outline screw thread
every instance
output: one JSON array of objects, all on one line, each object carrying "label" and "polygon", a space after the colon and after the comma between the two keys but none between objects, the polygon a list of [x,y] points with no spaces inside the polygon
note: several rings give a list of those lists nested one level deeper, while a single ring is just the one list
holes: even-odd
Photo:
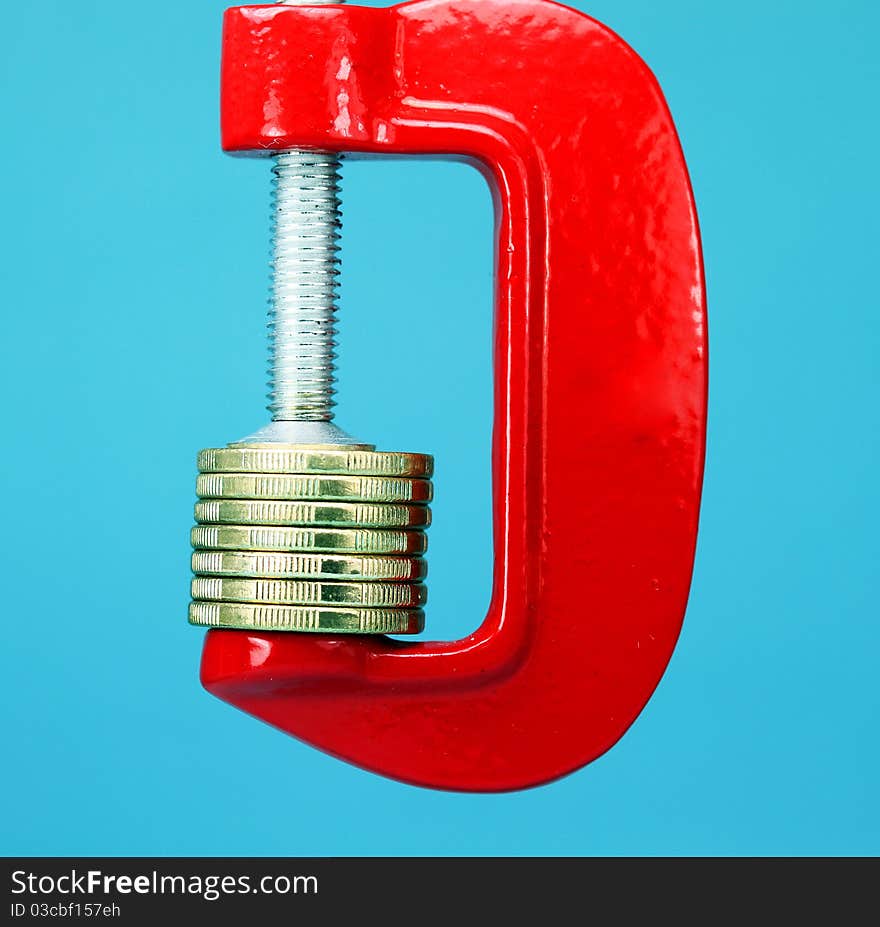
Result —
[{"label": "screw thread", "polygon": [[[269,343],[269,408],[273,421],[330,421],[334,416],[336,321],[341,219],[340,198],[340,156],[331,153],[293,150],[274,155],[272,194],[272,277],[268,323]],[[284,5],[300,5],[306,1],[314,5],[333,0],[280,0]]]},{"label": "screw thread", "polygon": [[273,169],[273,245],[272,282],[268,325],[270,350],[269,409],[274,421],[330,421],[333,417],[335,370],[335,327],[340,227],[339,175],[340,161],[339,156],[318,152],[290,151],[276,155]]}]

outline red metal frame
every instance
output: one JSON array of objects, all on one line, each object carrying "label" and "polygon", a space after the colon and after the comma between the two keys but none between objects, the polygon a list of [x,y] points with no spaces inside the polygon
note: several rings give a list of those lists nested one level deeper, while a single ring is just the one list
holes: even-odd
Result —
[{"label": "red metal frame", "polygon": [[400,642],[385,638],[212,631],[206,636],[201,679],[211,693],[340,758],[409,783],[472,791],[510,790],[544,783],[592,761],[618,741],[646,703],[666,667],[680,631],[691,577],[703,467],[707,370],[705,300],[697,219],[683,155],[661,89],[644,63],[620,38],[586,15],[545,0],[425,0],[389,8],[260,6],[227,10],[223,38],[222,135],[225,150],[250,153],[296,146],[368,154],[451,155],[475,162],[489,180],[496,201],[497,237],[493,479],[495,562],[493,596],[487,617],[470,637],[452,642]]}]

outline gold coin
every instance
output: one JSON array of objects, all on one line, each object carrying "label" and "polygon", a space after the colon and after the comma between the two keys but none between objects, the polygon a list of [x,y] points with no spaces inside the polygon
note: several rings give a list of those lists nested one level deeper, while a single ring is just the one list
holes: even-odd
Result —
[{"label": "gold coin", "polygon": [[292,445],[250,446],[205,449],[199,452],[197,460],[198,469],[203,472],[243,472],[300,474],[317,472],[319,473],[429,478],[433,471],[433,458],[429,455],[340,448],[307,447]]},{"label": "gold coin", "polygon": [[304,526],[344,526],[393,528],[400,527],[426,527],[430,522],[430,510],[424,506],[347,502],[322,502],[271,500],[239,500],[224,499],[200,501],[195,504],[195,520],[199,523]]},{"label": "gold coin", "polygon": [[417,581],[425,579],[428,565],[424,559],[412,557],[382,557],[284,553],[234,550],[195,551],[192,555],[192,569],[195,574],[225,576],[299,578],[355,578],[360,580]]},{"label": "gold coin", "polygon": [[425,503],[431,500],[431,484],[428,480],[369,476],[349,476],[318,474],[202,473],[197,477],[196,492],[200,498],[225,498],[291,500],[352,500],[382,502]]},{"label": "gold coin", "polygon": [[290,631],[336,633],[385,634],[416,634],[424,629],[424,612],[420,609],[394,609],[294,606],[196,601],[189,605],[189,620],[190,624],[219,628],[270,631]]},{"label": "gold coin", "polygon": [[316,605],[321,604],[389,608],[406,608],[424,605],[427,597],[427,587],[420,584],[369,582],[337,582],[279,579],[250,579],[219,577],[195,577],[191,582],[192,599],[294,605]]},{"label": "gold coin", "polygon": [[382,555],[407,554],[414,555],[423,554],[427,549],[427,536],[422,530],[337,529],[298,527],[236,525],[196,525],[191,532],[192,546],[197,549],[241,551],[283,551],[357,553]]}]

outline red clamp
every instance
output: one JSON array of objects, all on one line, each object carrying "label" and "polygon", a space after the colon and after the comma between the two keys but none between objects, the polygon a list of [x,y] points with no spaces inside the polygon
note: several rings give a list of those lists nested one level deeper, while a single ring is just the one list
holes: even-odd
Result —
[{"label": "red clamp", "polygon": [[[400,642],[386,638],[210,631],[205,642],[201,678],[209,692],[338,757],[410,784],[491,792],[542,784],[590,762],[616,743],[643,708],[666,668],[680,631],[692,572],[704,455],[707,371],[705,297],[697,217],[682,151],[661,90],[648,68],[622,40],[587,15],[545,0],[424,0],[384,9],[349,6],[247,6],[226,11],[223,42],[222,135],[225,150],[251,153],[296,147],[369,154],[450,155],[474,162],[494,192],[497,228],[495,312],[494,585],[489,612],[472,636],[453,642]],[[573,498],[572,481],[588,490]]]}]

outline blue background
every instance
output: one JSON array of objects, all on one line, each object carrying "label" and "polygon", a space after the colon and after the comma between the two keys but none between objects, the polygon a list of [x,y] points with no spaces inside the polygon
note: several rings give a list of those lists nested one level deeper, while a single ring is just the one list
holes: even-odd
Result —
[{"label": "blue background", "polygon": [[[501,796],[448,795],[403,786],[341,764],[237,712],[199,689],[197,670],[202,634],[185,623],[195,451],[239,437],[263,423],[265,303],[268,243],[268,164],[220,154],[217,121],[220,2],[6,4],[0,86],[2,218],[2,483],[3,643],[0,679],[5,755],[0,774],[2,851],[11,854],[860,854],[880,851],[877,420],[878,31],[880,6],[867,2],[645,2],[604,0],[579,5],[627,38],[659,76],[678,125],[692,174],[704,237],[711,323],[711,422],[703,517],[692,595],[681,641],[655,697],[621,744],[590,767],[548,788]],[[458,637],[477,623],[489,598],[489,513],[491,210],[488,192],[475,171],[457,164],[367,162],[346,166],[340,423],[385,448],[433,452],[438,457],[428,619],[432,637]],[[405,358],[413,392],[404,410],[387,402],[401,373],[371,367],[371,354],[390,345]]]}]

